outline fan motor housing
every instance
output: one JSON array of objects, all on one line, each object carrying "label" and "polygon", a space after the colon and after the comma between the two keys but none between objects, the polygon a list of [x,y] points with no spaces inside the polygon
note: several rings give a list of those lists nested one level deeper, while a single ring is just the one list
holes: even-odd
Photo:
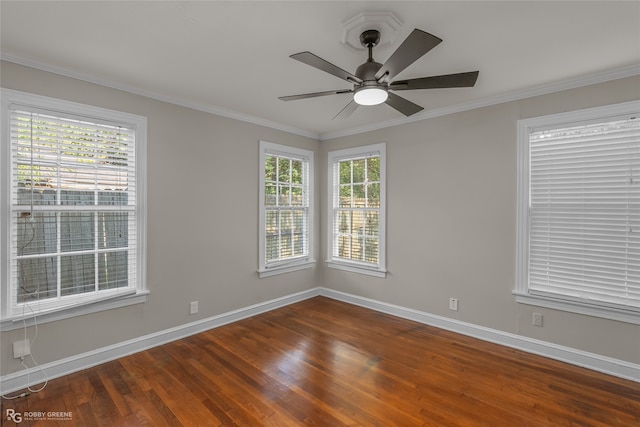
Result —
[{"label": "fan motor housing", "polygon": [[378,71],[382,66],[382,64],[377,62],[371,61],[373,62],[366,62],[360,65],[355,72],[355,76],[364,81],[364,82],[373,81],[375,82],[377,80],[375,76]]}]

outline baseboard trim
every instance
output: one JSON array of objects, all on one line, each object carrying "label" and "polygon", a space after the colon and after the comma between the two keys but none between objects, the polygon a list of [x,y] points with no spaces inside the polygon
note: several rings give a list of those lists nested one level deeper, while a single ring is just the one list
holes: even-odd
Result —
[{"label": "baseboard trim", "polygon": [[408,308],[322,287],[310,289],[197,321],[52,362],[39,366],[0,377],[0,394],[5,395],[43,382],[45,371],[47,379],[53,379],[66,375],[180,339],[317,296],[322,296],[458,333],[568,363],[640,383],[640,365],[555,344],[472,324]]},{"label": "baseboard trim", "polygon": [[436,315],[363,297],[325,288],[320,288],[320,295],[344,302],[436,327],[527,352],[629,380],[640,382],[640,365],[588,352],[535,339],[497,330]]},{"label": "baseboard trim", "polygon": [[44,372],[49,380],[76,372],[148,349],[247,318],[320,295],[320,287],[307,290],[253,305],[176,327],[154,333],[84,353],[44,364],[37,367],[9,374],[0,378],[0,394],[4,395],[42,383],[45,378]]}]

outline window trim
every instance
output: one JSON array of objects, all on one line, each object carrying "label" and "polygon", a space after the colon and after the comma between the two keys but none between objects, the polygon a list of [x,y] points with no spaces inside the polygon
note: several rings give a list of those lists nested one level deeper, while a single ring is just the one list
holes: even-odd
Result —
[{"label": "window trim", "polygon": [[[0,129],[3,136],[0,148],[0,163],[3,171],[0,175],[0,209],[2,216],[0,223],[0,265],[4,273],[0,278],[0,292],[4,302],[0,307],[0,331],[18,329],[28,323],[34,323],[36,316],[38,324],[119,307],[146,302],[147,291],[146,283],[146,174],[147,118],[142,116],[25,92],[1,88],[2,98],[0,120]],[[136,220],[137,224],[136,247],[137,252],[136,265],[136,281],[134,289],[118,294],[105,295],[74,305],[53,308],[36,313],[31,312],[18,315],[10,313],[10,252],[11,223],[9,216],[11,209],[11,166],[10,107],[15,104],[34,109],[42,109],[68,116],[94,117],[97,121],[121,123],[134,127],[136,131],[135,153],[136,157]]]},{"label": "window trim", "polygon": [[[310,150],[259,140],[260,153],[259,158],[259,227],[258,274],[260,278],[311,268],[315,265],[314,252],[314,220],[313,216],[314,206],[314,153]],[[302,178],[307,180],[302,186],[307,187],[309,204],[307,217],[308,223],[308,255],[284,260],[266,265],[266,239],[265,232],[266,211],[264,203],[265,199],[265,162],[268,154],[300,159],[307,163],[307,176]]]},{"label": "window trim", "polygon": [[[386,279],[387,272],[386,267],[386,142],[375,144],[345,149],[330,151],[328,153],[327,186],[327,220],[328,224],[327,235],[327,267]],[[361,158],[379,155],[380,161],[380,196],[378,265],[374,266],[367,263],[334,258],[333,254],[334,244],[334,207],[335,197],[334,164],[343,160]]]},{"label": "window trim", "polygon": [[633,309],[626,309],[615,306],[608,307],[605,303],[595,304],[571,299],[531,293],[528,288],[529,230],[529,177],[530,173],[529,160],[529,135],[532,130],[542,127],[557,127],[600,119],[605,120],[609,117],[640,113],[640,100],[591,108],[543,116],[518,120],[517,141],[517,208],[516,243],[516,282],[513,292],[516,302],[524,304],[548,308],[636,324],[640,324],[640,311]]}]

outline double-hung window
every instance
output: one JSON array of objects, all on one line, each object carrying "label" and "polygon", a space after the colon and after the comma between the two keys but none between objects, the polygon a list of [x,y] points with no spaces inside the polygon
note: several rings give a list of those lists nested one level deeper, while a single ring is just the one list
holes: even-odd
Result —
[{"label": "double-hung window", "polygon": [[329,244],[328,263],[329,267],[381,277],[386,277],[385,260],[385,159],[386,145],[382,143],[372,145],[329,152],[328,191]]},{"label": "double-hung window", "polygon": [[518,239],[516,299],[521,302],[640,324],[640,103],[638,101],[519,121],[518,170]]},{"label": "double-hung window", "polygon": [[298,148],[260,141],[260,227],[259,250],[259,275],[262,277],[311,267],[314,261],[312,250],[313,152]]},{"label": "double-hung window", "polygon": [[146,133],[146,119],[142,117],[3,89],[2,180],[2,260],[3,320],[8,321],[35,315],[43,316],[85,308],[91,304],[94,312],[104,302],[114,307],[144,300],[144,152]]}]

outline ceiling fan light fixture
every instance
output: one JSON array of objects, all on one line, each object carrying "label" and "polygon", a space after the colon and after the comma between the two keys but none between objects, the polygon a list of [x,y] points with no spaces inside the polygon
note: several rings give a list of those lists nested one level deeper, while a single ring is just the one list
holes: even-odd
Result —
[{"label": "ceiling fan light fixture", "polygon": [[[354,74],[348,72],[308,51],[290,55],[291,58],[339,78],[353,85],[353,89],[344,89],[278,97],[284,101],[288,101],[330,95],[352,93],[354,98],[333,118],[349,116],[359,105],[372,106],[384,103],[408,117],[423,110],[424,108],[396,94],[395,91],[463,87],[473,87],[478,77],[479,71],[425,77],[396,81],[396,76],[440,43],[442,39],[418,29],[414,29],[409,35],[382,65],[373,59],[373,50],[380,40],[380,30],[371,27],[360,34],[360,45],[368,49],[368,59],[358,67]],[[390,97],[389,90],[394,92]]]},{"label": "ceiling fan light fixture", "polygon": [[378,105],[383,103],[387,100],[388,96],[388,92],[384,89],[379,87],[365,87],[360,89],[356,89],[355,93],[353,98],[356,103],[360,105],[369,106]]}]

